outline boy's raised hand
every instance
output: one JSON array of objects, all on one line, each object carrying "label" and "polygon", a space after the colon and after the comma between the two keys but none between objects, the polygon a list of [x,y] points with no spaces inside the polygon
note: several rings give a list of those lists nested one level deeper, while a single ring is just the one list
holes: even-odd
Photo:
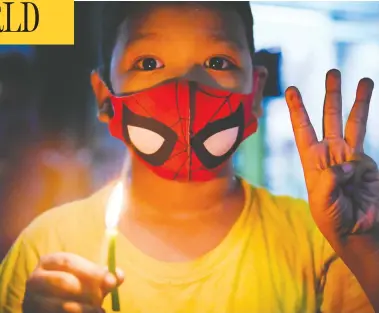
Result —
[{"label": "boy's raised hand", "polygon": [[367,78],[360,80],[356,94],[356,99],[343,132],[341,85],[341,73],[336,70],[330,70],[326,77],[326,91],[323,114],[323,137],[321,141],[318,140],[303,103],[299,91],[294,87],[287,88],[286,99],[289,109],[296,142],[303,168],[312,216],[320,230],[330,242],[341,242],[349,234],[369,231],[378,223],[379,209],[379,176],[376,163],[369,157],[364,154],[363,147],[370,101],[374,85],[372,80]]}]

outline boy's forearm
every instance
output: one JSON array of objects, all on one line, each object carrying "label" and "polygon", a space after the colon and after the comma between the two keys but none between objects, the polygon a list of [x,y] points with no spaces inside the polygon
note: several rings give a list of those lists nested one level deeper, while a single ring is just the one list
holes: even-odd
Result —
[{"label": "boy's forearm", "polygon": [[356,277],[362,288],[365,292],[373,307],[375,312],[379,312],[379,228],[369,234],[359,235],[350,235],[344,242],[332,245],[336,252]]}]

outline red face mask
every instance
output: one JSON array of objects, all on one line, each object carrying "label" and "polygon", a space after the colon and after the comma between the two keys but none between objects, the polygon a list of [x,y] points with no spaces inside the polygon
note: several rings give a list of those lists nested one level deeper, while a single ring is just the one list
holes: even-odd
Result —
[{"label": "red face mask", "polygon": [[124,141],[138,158],[149,168],[158,175],[167,179],[182,181],[204,181],[213,179],[222,171],[228,160],[245,138],[257,131],[257,119],[253,112],[253,100],[255,92],[246,95],[215,89],[193,82],[182,80],[177,80],[132,94],[116,96],[112,95],[110,101],[113,107],[114,114],[109,123],[109,128],[112,135]]}]

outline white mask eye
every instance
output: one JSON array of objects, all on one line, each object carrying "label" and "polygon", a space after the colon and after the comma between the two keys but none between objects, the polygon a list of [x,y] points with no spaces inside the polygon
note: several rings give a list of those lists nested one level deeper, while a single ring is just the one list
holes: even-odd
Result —
[{"label": "white mask eye", "polygon": [[222,156],[224,155],[232,148],[236,141],[238,136],[239,128],[240,127],[234,127],[219,132],[209,137],[204,143],[205,148],[209,151],[208,152],[215,156]]},{"label": "white mask eye", "polygon": [[129,137],[134,146],[141,152],[145,154],[153,154],[159,150],[162,146],[165,140],[164,138],[157,133],[147,129],[139,127],[127,125]]}]

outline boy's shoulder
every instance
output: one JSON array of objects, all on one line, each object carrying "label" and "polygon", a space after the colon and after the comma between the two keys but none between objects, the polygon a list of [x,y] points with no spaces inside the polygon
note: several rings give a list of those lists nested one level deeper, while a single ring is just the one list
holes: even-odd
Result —
[{"label": "boy's shoulder", "polygon": [[42,224],[49,223],[53,221],[66,222],[73,222],[74,218],[78,219],[91,216],[96,215],[96,213],[100,213],[99,210],[105,209],[107,199],[107,195],[109,195],[113,183],[105,186],[93,193],[89,196],[82,199],[72,201],[58,206],[50,209],[46,211],[36,218],[30,225],[31,228],[36,224]]},{"label": "boy's shoulder", "polygon": [[325,239],[317,227],[311,214],[308,202],[303,199],[293,197],[284,195],[276,195],[264,188],[251,186],[253,198],[252,202],[255,210],[259,212],[260,219],[265,228],[270,230],[273,234],[276,234],[278,238],[283,239],[284,233],[287,240],[291,240],[303,245],[309,245],[315,249],[325,245]]},{"label": "boy's shoulder", "polygon": [[274,218],[283,222],[287,220],[292,222],[297,221],[312,227],[314,226],[314,222],[310,212],[308,202],[303,199],[299,198],[292,197],[287,195],[276,195],[271,192],[267,189],[262,187],[255,187],[250,185],[252,192],[253,202],[261,212],[261,216]]},{"label": "boy's shoulder", "polygon": [[[85,238],[90,237],[94,240],[103,233],[104,227],[105,213],[106,203],[112,187],[115,184],[111,183],[86,198],[78,200],[47,210],[31,222],[24,230],[22,234],[23,239],[34,245],[44,245],[48,246],[52,245],[58,248],[58,245],[64,246],[66,242],[77,242]],[[36,247],[38,251],[40,249]]]},{"label": "boy's shoulder", "polygon": [[[306,264],[310,264],[311,258],[318,265],[322,264],[327,260],[334,257],[335,253],[319,230],[314,221],[307,201],[289,196],[279,195],[275,195],[264,188],[251,187],[253,195],[255,199],[253,202],[253,209],[259,212],[261,228],[265,230],[265,235],[277,250],[290,250],[300,257],[300,255],[307,260]],[[316,270],[320,271],[321,267]]]}]

